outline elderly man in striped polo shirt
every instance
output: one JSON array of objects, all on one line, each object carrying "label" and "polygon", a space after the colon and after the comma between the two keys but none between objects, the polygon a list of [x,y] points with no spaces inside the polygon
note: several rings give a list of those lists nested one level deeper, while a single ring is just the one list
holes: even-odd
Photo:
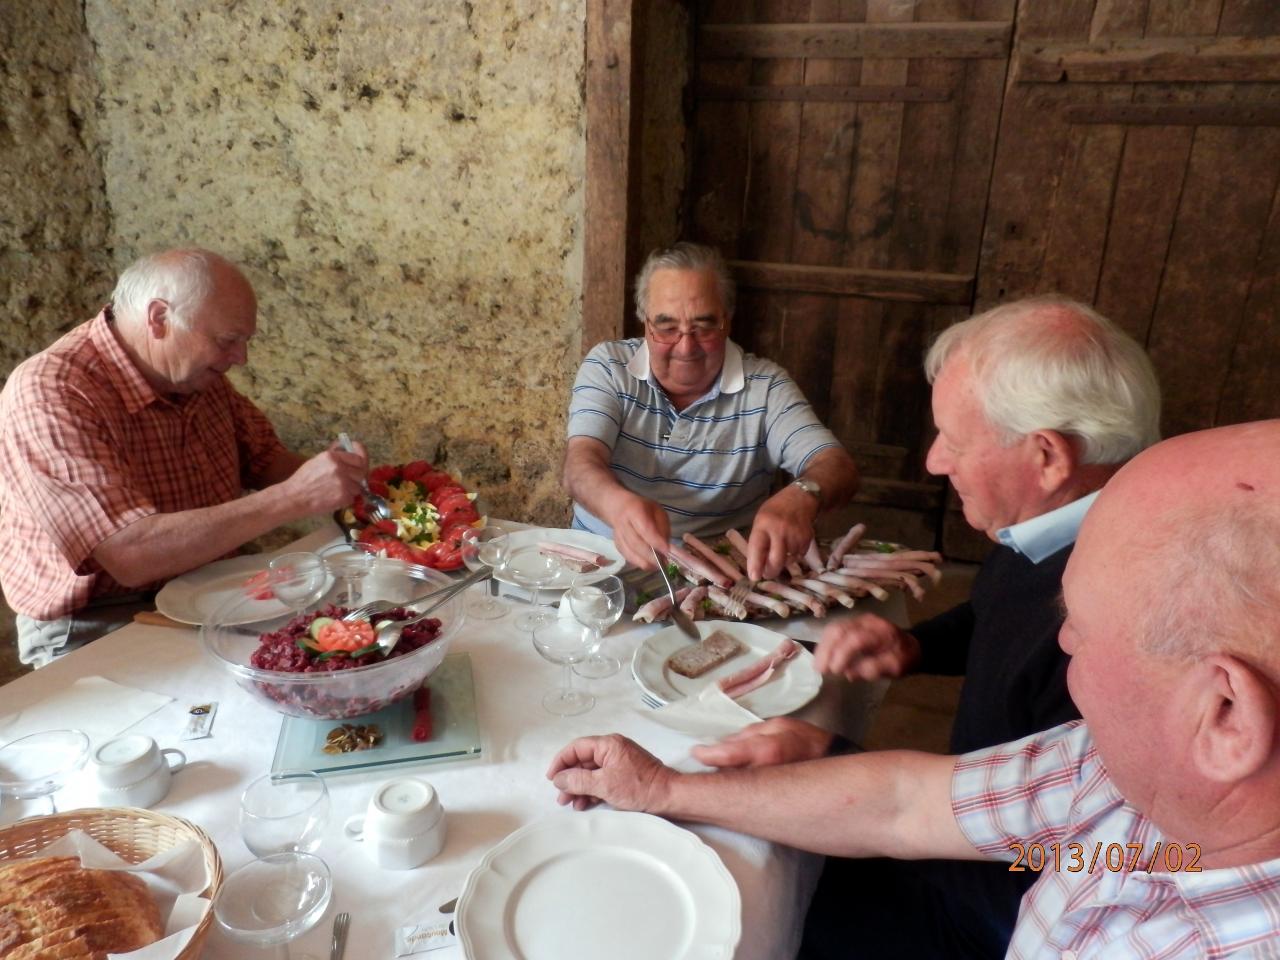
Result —
[{"label": "elderly man in striped polo shirt", "polygon": [[[750,525],[748,575],[754,579],[775,576],[788,558],[802,554],[813,537],[813,523],[820,510],[845,504],[857,489],[856,465],[829,430],[819,422],[799,388],[779,365],[746,353],[728,338],[736,291],[721,256],[713,249],[688,242],[650,254],[636,281],[637,313],[645,328],[645,338],[600,343],[588,354],[576,378],[569,418],[563,485],[575,502],[574,526],[612,537],[627,561],[644,569],[654,566],[649,547],[664,550],[671,536],[712,534]],[[770,497],[773,478],[779,466],[796,479]]]}]

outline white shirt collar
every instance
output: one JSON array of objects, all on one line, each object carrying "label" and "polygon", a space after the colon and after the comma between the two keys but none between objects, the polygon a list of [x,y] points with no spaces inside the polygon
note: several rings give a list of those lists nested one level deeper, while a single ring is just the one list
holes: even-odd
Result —
[{"label": "white shirt collar", "polygon": [[[725,345],[725,352],[717,390],[713,388],[712,395],[737,393],[745,386],[743,351],[741,347],[729,339]],[[647,341],[642,341],[636,352],[627,364],[627,371],[641,381],[649,381],[651,373]]]},{"label": "white shirt collar", "polygon": [[1025,556],[1034,563],[1038,563],[1075,541],[1086,512],[1097,497],[1099,490],[1047,513],[1001,529],[996,533],[1000,542]]}]

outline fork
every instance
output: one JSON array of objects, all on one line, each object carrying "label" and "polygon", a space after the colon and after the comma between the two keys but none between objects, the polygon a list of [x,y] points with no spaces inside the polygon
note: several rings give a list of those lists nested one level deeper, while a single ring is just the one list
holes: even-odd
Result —
[{"label": "fork", "polygon": [[651,552],[672,601],[671,616],[674,623],[685,635],[696,641],[701,641],[701,635],[690,619],[680,608],[670,579],[664,565],[655,548],[651,546]]},{"label": "fork", "polygon": [[756,582],[743,575],[734,583],[728,594],[731,608],[730,612],[745,619],[747,614],[746,601],[748,594],[755,590]]},{"label": "fork", "polygon": [[350,915],[346,912],[341,912],[335,917],[330,951],[330,960],[342,960],[345,948],[350,920]]},{"label": "fork", "polygon": [[642,693],[641,700],[647,706],[653,709],[659,709],[665,705],[664,703],[651,695],[646,693]]},{"label": "fork", "polygon": [[[393,519],[393,513],[387,501],[382,497],[373,493],[369,487],[367,478],[362,478],[361,483],[363,497],[370,518],[376,521],[389,520]],[[338,436],[338,443],[345,452],[352,453],[356,451],[348,434],[341,431]]]}]

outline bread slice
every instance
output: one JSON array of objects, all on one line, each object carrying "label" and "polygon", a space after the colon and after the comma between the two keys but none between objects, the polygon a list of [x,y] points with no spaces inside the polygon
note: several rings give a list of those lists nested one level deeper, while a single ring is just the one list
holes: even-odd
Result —
[{"label": "bread slice", "polygon": [[725,632],[716,630],[699,642],[682,649],[668,658],[667,665],[674,672],[690,679],[699,677],[723,663],[743,653],[747,648],[743,642]]}]

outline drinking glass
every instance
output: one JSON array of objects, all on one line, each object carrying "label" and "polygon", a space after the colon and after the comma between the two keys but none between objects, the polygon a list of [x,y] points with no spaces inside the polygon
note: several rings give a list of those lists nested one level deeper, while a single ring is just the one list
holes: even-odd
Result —
[{"label": "drinking glass", "polygon": [[328,584],[328,573],[323,559],[313,552],[293,552],[273,558],[268,565],[269,581],[277,599],[291,609],[296,615],[322,596]]},{"label": "drinking glass", "polygon": [[344,585],[344,593],[335,599],[350,608],[358,607],[361,602],[361,582],[371,572],[378,551],[371,545],[356,541],[337,544],[322,550],[320,554],[329,573],[337,579],[341,579]]},{"label": "drinking glass", "polygon": [[58,812],[53,794],[65,786],[88,758],[90,743],[88,736],[79,730],[66,729],[36,733],[11,741],[0,748],[0,795],[3,799],[3,820],[11,821],[33,815]]},{"label": "drinking glass", "polygon": [[287,852],[313,853],[320,846],[329,815],[330,801],[326,785],[318,775],[309,771],[287,771],[265,774],[254,781],[245,789],[240,802],[240,827],[243,840],[251,852],[260,857]]},{"label": "drinking glass", "polygon": [[576,621],[594,630],[596,649],[588,658],[572,667],[578,675],[593,679],[600,679],[617,673],[621,665],[618,658],[600,653],[604,633],[621,618],[625,597],[625,589],[621,580],[616,576],[597,578],[593,574],[576,577],[566,595],[570,609]]},{"label": "drinking glass", "polygon": [[[332,896],[332,880],[330,870],[323,860],[309,853],[292,852],[272,854],[252,861],[229,874],[225,879],[213,903],[214,916],[231,939],[263,948],[274,947],[277,960],[290,960],[288,944],[312,928],[324,915]],[[300,956],[297,960],[312,960]]]},{"label": "drinking glass", "polygon": [[573,665],[581,662],[591,653],[597,640],[595,631],[571,619],[557,618],[533,631],[533,644],[542,658],[562,666],[562,686],[547,693],[542,700],[543,709],[558,716],[578,715],[589,710],[596,704],[594,696],[573,687]]},{"label": "drinking glass", "polygon": [[531,632],[556,620],[556,615],[541,605],[542,590],[558,576],[562,568],[560,562],[554,557],[543,555],[537,547],[526,547],[511,554],[504,569],[505,574],[520,586],[533,591],[533,609],[516,618],[515,623],[520,629]]},{"label": "drinking glass", "polygon": [[[460,544],[462,558],[468,569],[475,572],[488,568],[496,573],[504,568],[508,553],[507,531],[494,524],[489,524],[480,529],[469,528],[463,532]],[[482,594],[481,598],[471,597],[466,606],[467,615],[479,619],[497,619],[506,615],[506,606],[490,593],[491,588],[496,588],[496,582],[491,579],[478,585]]]}]

